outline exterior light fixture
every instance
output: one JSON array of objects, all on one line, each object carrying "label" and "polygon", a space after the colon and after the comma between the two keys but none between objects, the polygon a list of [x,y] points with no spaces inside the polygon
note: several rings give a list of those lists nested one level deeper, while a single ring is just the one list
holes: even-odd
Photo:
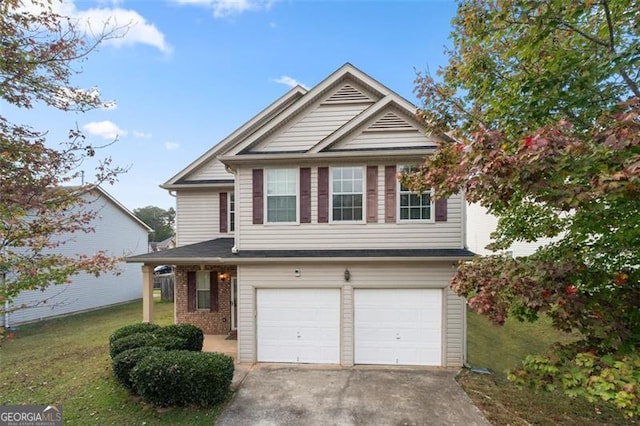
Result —
[{"label": "exterior light fixture", "polygon": [[344,272],[344,280],[347,282],[349,282],[351,277],[351,274],[347,267]]}]

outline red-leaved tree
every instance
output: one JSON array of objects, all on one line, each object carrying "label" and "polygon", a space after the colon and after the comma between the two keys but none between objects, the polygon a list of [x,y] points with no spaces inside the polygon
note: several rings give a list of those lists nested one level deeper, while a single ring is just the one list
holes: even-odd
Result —
[{"label": "red-leaved tree", "polygon": [[[46,140],[47,129],[35,129],[11,121],[0,113],[0,277],[4,278],[0,286],[0,315],[6,311],[27,308],[12,303],[21,291],[43,289],[52,285],[67,283],[73,275],[83,272],[97,275],[115,269],[118,260],[102,252],[87,255],[69,256],[60,254],[55,249],[65,242],[65,238],[76,232],[92,232],[91,223],[96,214],[91,208],[88,192],[101,183],[112,183],[124,169],[112,166],[110,158],[100,160],[90,183],[79,186],[69,186],[77,178],[84,160],[95,155],[99,147],[89,144],[78,130],[70,131],[68,139],[59,143]],[[19,0],[3,0],[0,5],[0,96],[3,101],[18,108],[30,109],[39,103],[65,111],[85,111],[104,106],[95,89],[85,90],[72,85],[73,64],[85,58],[101,42],[122,33],[122,28],[109,28],[107,23],[100,33],[89,36],[79,31],[77,23],[54,12],[49,1],[30,0],[27,5]],[[0,343],[5,335],[0,328]]]},{"label": "red-leaved tree", "polygon": [[533,321],[542,313],[549,315],[557,329],[577,334],[578,343],[558,348],[547,356],[527,358],[521,369],[510,376],[513,380],[547,388],[562,387],[569,395],[612,400],[630,416],[640,414],[640,355],[640,145],[640,38],[637,3],[630,1],[505,1],[462,1],[455,19],[448,65],[438,71],[438,80],[427,74],[418,74],[416,92],[424,103],[419,112],[429,130],[451,136],[417,173],[403,178],[416,191],[433,187],[438,197],[463,192],[469,202],[478,203],[499,218],[491,249],[506,250],[513,242],[553,237],[552,243],[538,249],[533,255],[515,259],[499,254],[477,258],[460,267],[452,282],[452,289],[467,298],[469,307],[502,325],[508,316]]}]

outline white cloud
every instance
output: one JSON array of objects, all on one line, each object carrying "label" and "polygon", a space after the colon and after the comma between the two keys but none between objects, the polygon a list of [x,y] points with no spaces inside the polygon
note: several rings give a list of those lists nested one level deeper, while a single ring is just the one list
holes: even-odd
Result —
[{"label": "white cloud", "polygon": [[275,79],[272,79],[273,82],[286,85],[292,88],[298,86],[298,85],[303,87],[303,88],[307,89],[308,87],[304,84],[291,77],[284,75],[279,78]]},{"label": "white cloud", "polygon": [[164,142],[164,146],[166,150],[170,151],[178,149],[181,146],[177,143],[173,142]]},{"label": "white cloud", "polygon": [[[118,28],[111,39],[105,40],[103,44],[118,47],[126,45],[141,44],[149,45],[167,53],[171,52],[171,46],[166,42],[164,34],[157,29],[154,24],[147,22],[145,18],[134,10],[117,7],[101,7],[84,10],[78,10],[73,0],[65,1],[52,1],[51,8],[54,12],[69,17],[76,23],[79,30],[90,34],[97,35],[106,30]],[[43,6],[26,0],[23,5],[24,9],[36,14],[43,11]],[[117,6],[121,1],[113,0],[107,3]]]},{"label": "white cloud", "polygon": [[108,120],[104,120],[106,121],[90,122],[83,126],[83,129],[88,133],[92,135],[101,137],[105,139],[114,139],[117,137],[122,137],[127,135],[127,131],[121,129],[114,123]]},{"label": "white cloud", "polygon": [[163,33],[158,30],[154,24],[150,23],[136,11],[130,9],[114,8],[97,8],[81,11],[77,11],[72,17],[78,20],[79,25],[89,33],[94,32],[100,33],[105,28],[118,28],[114,37],[105,41],[105,45],[112,45],[118,47],[127,45],[142,44],[149,45],[169,54],[172,50],[166,41]]},{"label": "white cloud", "polygon": [[213,9],[213,16],[216,18],[222,18],[240,14],[244,12],[266,10],[270,8],[273,3],[273,0],[173,0],[179,4],[203,6]]},{"label": "white cloud", "polygon": [[132,133],[134,137],[144,139],[148,139],[152,137],[152,134],[147,132],[137,131],[139,130],[133,130]]}]

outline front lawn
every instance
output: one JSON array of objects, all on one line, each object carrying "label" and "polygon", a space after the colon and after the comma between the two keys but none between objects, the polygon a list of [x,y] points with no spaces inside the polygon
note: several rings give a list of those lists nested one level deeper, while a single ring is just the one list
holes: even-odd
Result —
[{"label": "front lawn", "polygon": [[504,327],[494,326],[485,318],[469,311],[468,316],[468,360],[471,367],[488,368],[493,371],[495,375],[481,375],[463,371],[458,380],[469,396],[493,425],[616,425],[637,424],[626,420],[615,407],[602,404],[592,404],[582,399],[571,399],[558,392],[549,393],[532,391],[527,389],[520,390],[506,380],[506,371],[517,367],[522,359],[528,354],[542,353],[553,342],[570,340],[571,336],[553,330],[548,319],[544,318],[533,324],[508,320]]},{"label": "front lawn", "polygon": [[[142,320],[142,302],[135,302],[97,311],[21,326],[18,330],[16,339],[4,343],[0,350],[0,405],[43,404],[62,404],[64,422],[71,424],[99,424],[132,425],[136,424],[211,425],[220,414],[221,407],[205,409],[179,408],[158,410],[130,396],[112,377],[108,346],[108,339],[111,333],[118,328]],[[154,308],[154,320],[161,325],[173,324],[173,304],[156,301]]]}]

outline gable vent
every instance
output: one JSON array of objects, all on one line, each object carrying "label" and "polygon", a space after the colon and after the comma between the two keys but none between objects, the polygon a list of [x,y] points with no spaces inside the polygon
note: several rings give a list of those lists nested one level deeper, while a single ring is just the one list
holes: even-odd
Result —
[{"label": "gable vent", "polygon": [[388,112],[383,116],[367,128],[366,131],[374,131],[397,130],[415,130],[415,127],[410,124],[399,116],[392,112]]},{"label": "gable vent", "polygon": [[374,101],[350,84],[346,84],[342,87],[322,103],[325,104],[346,103],[357,102],[372,102]]}]

